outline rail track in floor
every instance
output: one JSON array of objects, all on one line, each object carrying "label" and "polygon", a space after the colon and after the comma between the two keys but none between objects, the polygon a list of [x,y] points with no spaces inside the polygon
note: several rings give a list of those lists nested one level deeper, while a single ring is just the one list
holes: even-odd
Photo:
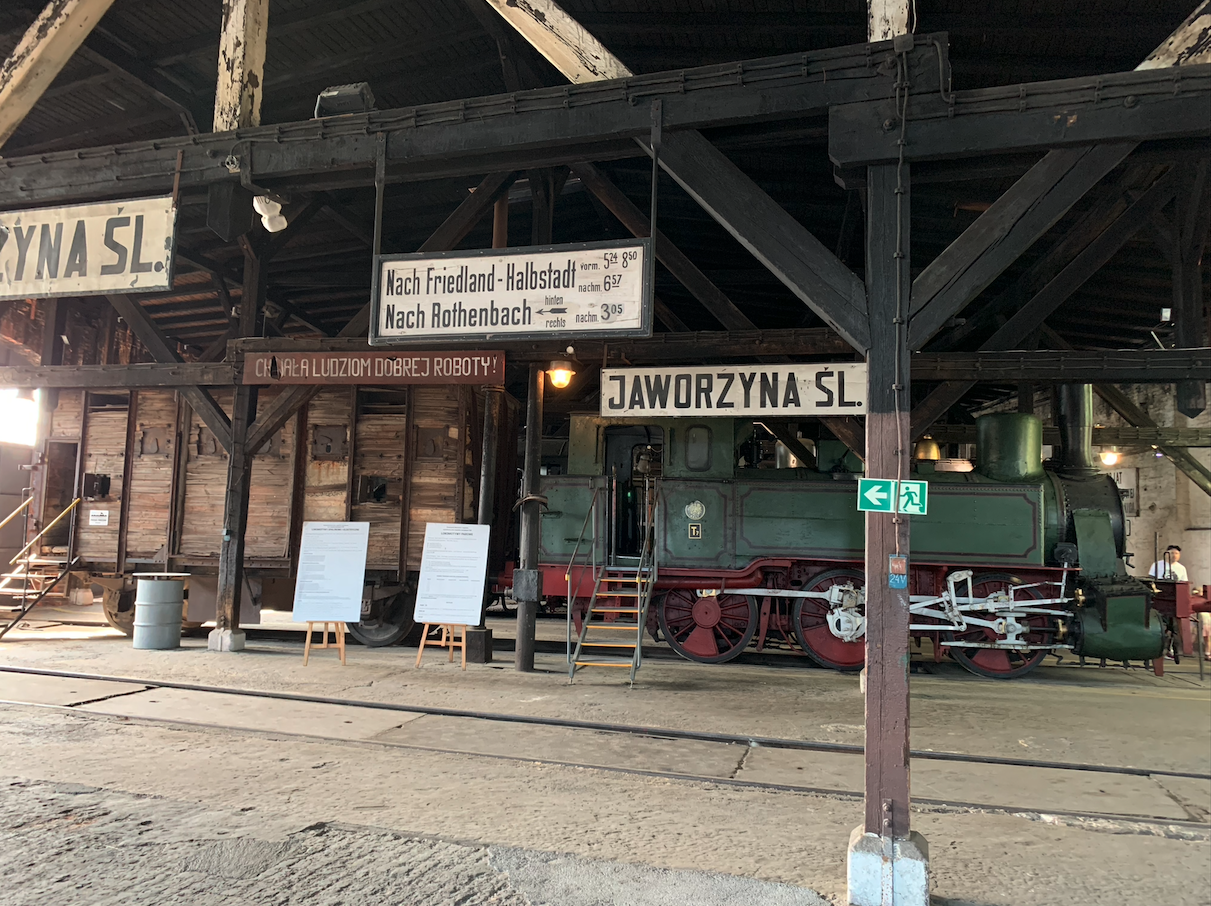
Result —
[{"label": "rail track in floor", "polygon": [[[860,745],[701,731],[423,706],[193,683],[0,665],[0,673],[114,683],[141,687],[128,694],[157,689],[177,690],[376,710],[634,736],[660,740],[700,741],[749,748],[786,749],[860,756],[864,750]],[[805,794],[849,800],[861,800],[861,790],[743,779],[734,777],[565,760],[557,757],[503,754],[388,740],[358,739],[280,730],[251,729],[221,724],[142,715],[122,719],[183,729],[212,730],[271,738],[291,738],[359,747],[401,749],[601,772],[744,789]],[[913,809],[921,812],[1005,814],[1036,821],[1077,826],[1092,830],[1211,842],[1211,821],[1151,817],[1112,811],[1061,809],[1042,809],[1032,806],[914,797]],[[935,761],[1146,777],[1211,780],[1211,773],[1161,770],[1121,765],[1106,765],[973,755],[959,752],[913,751],[913,758]],[[87,701],[59,706],[5,699],[9,703],[69,712],[87,719],[115,719],[114,715],[78,709]]]}]

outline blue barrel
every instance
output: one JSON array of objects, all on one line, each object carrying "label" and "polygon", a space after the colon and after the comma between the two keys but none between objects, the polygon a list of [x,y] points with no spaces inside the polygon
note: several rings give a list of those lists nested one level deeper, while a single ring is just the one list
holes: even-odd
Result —
[{"label": "blue barrel", "polygon": [[154,650],[180,648],[183,608],[184,575],[180,574],[136,574],[138,581],[134,621],[133,648]]}]

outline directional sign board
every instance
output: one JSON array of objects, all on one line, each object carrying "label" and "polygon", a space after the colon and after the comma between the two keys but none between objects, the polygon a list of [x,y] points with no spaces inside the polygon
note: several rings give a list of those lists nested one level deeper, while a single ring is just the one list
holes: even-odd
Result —
[{"label": "directional sign board", "polygon": [[441,339],[557,339],[583,337],[645,337],[651,335],[653,258],[650,239],[534,247],[378,256],[373,281],[370,344],[397,345]]},{"label": "directional sign board", "polygon": [[926,515],[928,499],[928,481],[902,480],[898,484],[898,502],[897,511],[902,514],[915,515]]},{"label": "directional sign board", "polygon": [[893,512],[896,500],[896,480],[890,479],[869,479],[863,478],[859,480],[858,501],[858,510],[874,512]]}]

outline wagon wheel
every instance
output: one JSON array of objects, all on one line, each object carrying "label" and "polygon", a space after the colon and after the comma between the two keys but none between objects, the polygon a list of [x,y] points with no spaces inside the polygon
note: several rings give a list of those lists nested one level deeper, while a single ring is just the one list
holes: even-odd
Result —
[{"label": "wagon wheel", "polygon": [[664,638],[677,653],[690,660],[705,663],[723,663],[736,657],[748,646],[757,628],[758,607],[755,597],[733,594],[699,597],[687,589],[673,589],[663,596],[658,608],[659,627]]},{"label": "wagon wheel", "polygon": [[414,616],[416,595],[415,587],[409,587],[393,596],[371,604],[371,612],[358,622],[348,624],[349,633],[359,642],[368,647],[384,647],[396,644],[406,637],[415,626]]},{"label": "wagon wheel", "polygon": [[[1003,679],[1020,677],[1037,667],[1050,654],[1050,649],[1019,651],[1004,649],[985,649],[950,647],[949,655],[968,671],[980,676]],[[1059,627],[1054,617],[1043,615],[1028,615],[1020,620],[1030,629],[1021,637],[1030,645],[1044,645],[1055,642]],[[974,577],[972,584],[972,596],[981,597],[999,591],[1007,590],[1009,586],[1019,584],[1021,580],[1009,574],[985,574]],[[992,642],[998,637],[991,627],[972,626],[962,632],[948,631],[942,633],[942,645],[953,641]],[[1043,598],[1039,589],[1033,588],[1014,593],[1017,600]]]},{"label": "wagon wheel", "polygon": [[102,608],[104,617],[109,626],[120,631],[128,637],[133,637],[135,612],[134,605],[135,591],[125,591],[102,587]]},{"label": "wagon wheel", "polygon": [[[799,598],[792,612],[792,625],[797,640],[807,655],[821,666],[842,671],[860,670],[864,664],[865,652],[864,637],[854,641],[846,641],[834,635],[827,622],[829,607],[827,602],[810,598]],[[803,587],[803,591],[824,592],[836,585],[852,583],[856,589],[864,587],[864,573],[858,569],[838,568],[826,571],[814,577]],[[859,610],[864,616],[864,607]]]}]

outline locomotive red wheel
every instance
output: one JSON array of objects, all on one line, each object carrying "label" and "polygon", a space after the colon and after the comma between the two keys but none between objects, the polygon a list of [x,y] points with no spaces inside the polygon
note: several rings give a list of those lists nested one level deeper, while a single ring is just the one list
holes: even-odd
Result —
[{"label": "locomotive red wheel", "polygon": [[[794,606],[792,624],[796,639],[807,655],[821,666],[842,671],[860,670],[864,664],[865,650],[864,637],[854,641],[846,641],[833,634],[827,622],[829,606],[825,601],[809,598],[799,598]],[[802,587],[803,591],[824,592],[836,585],[852,583],[856,589],[864,587],[864,573],[857,569],[839,568],[826,571],[813,578]]]},{"label": "locomotive red wheel", "polygon": [[[991,678],[1010,679],[1022,676],[1037,667],[1049,653],[1048,649],[1019,651],[1007,649],[986,649],[959,647],[950,647],[949,652],[952,658],[973,674]],[[1020,619],[1030,629],[1022,637],[1029,645],[1044,645],[1056,642],[1057,625],[1054,617],[1043,615],[1029,615]],[[1020,583],[1019,578],[1006,574],[985,574],[974,576],[972,584],[973,597],[982,597]],[[990,627],[972,626],[961,632],[942,632],[942,645],[953,641],[992,642],[999,637]],[[1015,593],[1015,600],[1040,599],[1045,597],[1037,587]],[[988,614],[980,614],[980,618],[989,618]]]},{"label": "locomotive red wheel", "polygon": [[658,620],[662,636],[677,653],[690,660],[705,663],[723,663],[736,657],[748,646],[757,628],[758,607],[754,597],[731,594],[699,597],[691,590],[673,589],[664,596],[658,608]]}]

